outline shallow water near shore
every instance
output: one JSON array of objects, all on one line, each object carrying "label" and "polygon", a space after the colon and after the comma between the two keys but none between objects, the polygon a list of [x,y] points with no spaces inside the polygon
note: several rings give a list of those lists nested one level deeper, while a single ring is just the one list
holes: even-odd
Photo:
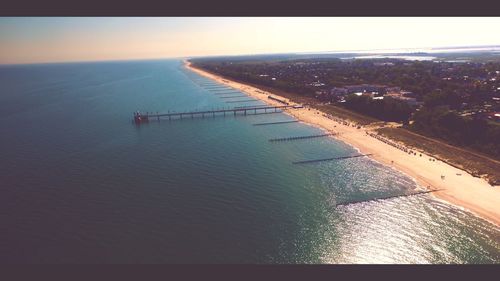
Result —
[{"label": "shallow water near shore", "polygon": [[2,166],[0,173],[0,262],[68,263],[500,263],[500,228],[463,210],[426,195],[399,198],[336,207],[335,204],[410,193],[419,188],[411,178],[368,158],[358,158],[294,166],[293,161],[354,155],[358,152],[350,146],[330,137],[275,143],[267,141],[272,138],[320,134],[321,130],[303,123],[256,126],[252,124],[292,120],[291,116],[282,113],[257,115],[155,121],[139,126],[132,123],[132,113],[137,110],[155,112],[199,110],[264,104],[260,101],[229,103],[212,89],[216,83],[187,70],[179,60],[143,61],[7,66],[0,67],[0,107],[3,117],[0,121]]}]

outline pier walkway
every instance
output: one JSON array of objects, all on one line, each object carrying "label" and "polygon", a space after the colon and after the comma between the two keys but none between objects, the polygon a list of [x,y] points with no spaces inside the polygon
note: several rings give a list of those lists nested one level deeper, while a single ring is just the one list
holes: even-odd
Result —
[{"label": "pier walkway", "polygon": [[217,95],[221,95],[236,94],[241,94],[241,92],[233,91],[226,91],[228,92],[224,91],[226,92],[213,92],[212,94]]},{"label": "pier walkway", "polygon": [[358,155],[348,156],[338,157],[328,158],[318,159],[308,160],[292,162],[294,164],[304,164],[320,162],[337,160],[341,160],[353,158],[368,156],[373,155],[371,154],[362,154]]},{"label": "pier walkway", "polygon": [[295,106],[289,105],[282,106],[264,106],[248,108],[218,109],[220,110],[193,111],[183,112],[172,112],[160,114],[148,113],[144,114],[137,112],[134,113],[134,122],[139,123],[147,122],[151,120],[156,120],[160,121],[160,118],[168,118],[168,120],[189,118],[200,117],[204,118],[205,117],[225,116],[227,114],[235,116],[240,115],[252,115],[274,113],[278,113],[282,112],[281,109],[291,108],[295,108]]},{"label": "pier walkway", "polygon": [[230,101],[226,101],[226,103],[232,103],[247,102],[260,102],[260,100],[252,99],[247,99],[243,100],[238,100]]},{"label": "pier walkway", "polygon": [[304,139],[316,138],[329,136],[333,135],[337,135],[336,134],[330,133],[328,134],[313,135],[305,136],[299,136],[291,137],[279,138],[269,139],[270,142],[287,141],[297,140]]},{"label": "pier walkway", "polygon": [[425,194],[439,191],[444,189],[434,189],[436,190],[431,190],[415,192],[414,193],[398,195],[383,197],[374,198],[365,200],[361,200],[348,202],[336,204],[336,207],[341,206],[345,206],[349,205],[362,203],[376,201],[392,199],[394,198],[407,197]]},{"label": "pier walkway", "polygon": [[241,109],[245,108],[250,109],[261,107],[263,106],[261,105],[249,105],[247,106],[235,106],[234,109]]},{"label": "pier walkway", "polygon": [[297,120],[293,120],[289,121],[284,121],[274,122],[260,123],[256,123],[252,125],[256,126],[270,125],[279,124],[296,123],[300,121]]},{"label": "pier walkway", "polygon": [[249,96],[241,95],[235,95],[233,96],[228,96],[218,97],[222,99],[238,98],[248,97]]}]

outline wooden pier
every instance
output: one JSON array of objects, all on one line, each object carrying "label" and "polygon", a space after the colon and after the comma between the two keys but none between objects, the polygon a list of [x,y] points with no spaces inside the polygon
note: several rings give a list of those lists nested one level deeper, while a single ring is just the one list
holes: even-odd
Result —
[{"label": "wooden pier", "polygon": [[336,207],[340,206],[344,206],[369,202],[385,200],[403,197],[407,197],[425,194],[439,191],[444,189],[437,189],[433,190],[421,191],[408,194],[397,195],[384,197],[380,197],[364,200],[360,200],[342,203],[336,204]]},{"label": "wooden pier", "polygon": [[231,91],[239,91],[233,88],[223,87],[218,87],[216,88],[204,88],[207,90],[212,92],[216,92]]},{"label": "wooden pier", "polygon": [[237,91],[231,88],[207,88],[209,89],[205,89],[211,92],[222,92]]},{"label": "wooden pier", "polygon": [[226,101],[226,103],[231,103],[246,102],[256,102],[261,100],[251,99],[246,99],[244,100],[238,100],[230,101]]},{"label": "wooden pier", "polygon": [[326,134],[313,135],[305,136],[297,136],[293,137],[279,138],[269,139],[270,142],[287,141],[297,140],[315,138],[324,137],[334,135],[336,135],[332,133],[330,133]]},{"label": "wooden pier", "polygon": [[249,97],[245,95],[238,95],[236,96],[226,96],[220,97],[218,98],[225,99],[236,98]]},{"label": "wooden pier", "polygon": [[252,125],[256,126],[271,125],[280,124],[295,123],[300,121],[297,120],[293,120],[289,121],[284,121],[274,122],[262,123],[258,123]]},{"label": "wooden pier", "polygon": [[255,108],[262,107],[262,105],[249,105],[245,106],[237,106],[233,108],[236,109],[245,109],[243,108],[251,109]]},{"label": "wooden pier", "polygon": [[361,155],[356,155],[340,157],[327,158],[319,159],[307,160],[292,162],[294,164],[304,164],[320,162],[337,160],[341,160],[353,158],[368,156],[373,155],[371,154],[359,154]]},{"label": "wooden pier", "polygon": [[225,95],[234,94],[232,95],[237,94],[241,94],[241,92],[233,91],[226,91],[228,92],[224,91],[226,92],[213,92],[214,95]]},{"label": "wooden pier", "polygon": [[282,109],[291,108],[295,108],[295,106],[289,105],[282,106],[264,106],[248,108],[239,108],[225,109],[213,110],[199,111],[177,112],[171,112],[167,113],[159,114],[148,113],[144,114],[137,112],[134,113],[134,121],[137,123],[144,123],[149,121],[154,120],[160,121],[161,118],[168,118],[168,120],[184,119],[188,118],[201,117],[201,118],[210,117],[232,115],[234,116],[241,115],[245,116],[248,115],[267,114],[272,113],[280,113]]},{"label": "wooden pier", "polygon": [[206,86],[203,88],[210,90],[220,90],[225,89],[229,90],[232,89],[232,88],[224,86]]}]

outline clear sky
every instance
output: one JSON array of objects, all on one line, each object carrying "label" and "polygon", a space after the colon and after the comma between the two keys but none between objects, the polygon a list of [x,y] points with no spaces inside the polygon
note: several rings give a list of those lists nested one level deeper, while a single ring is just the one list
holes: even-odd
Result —
[{"label": "clear sky", "polygon": [[335,18],[324,17],[316,18],[270,18],[266,17],[224,18],[157,18],[153,17],[141,18],[100,18],[82,17],[58,18],[52,17],[38,18],[21,17],[17,18],[0,18],[0,64],[75,61],[157,58],[174,57],[271,53],[308,52],[384,49],[419,48],[457,46],[500,45],[500,18],[434,18],[393,18],[374,17],[358,18],[345,17]]}]

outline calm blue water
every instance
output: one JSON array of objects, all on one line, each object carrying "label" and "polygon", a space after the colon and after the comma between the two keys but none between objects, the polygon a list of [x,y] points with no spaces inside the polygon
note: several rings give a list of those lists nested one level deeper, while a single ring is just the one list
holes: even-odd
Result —
[{"label": "calm blue water", "polygon": [[136,126],[131,121],[134,110],[160,112],[256,105],[262,102],[228,103],[213,91],[214,83],[185,69],[179,60],[141,61],[9,66],[0,66],[0,156],[0,262],[71,263],[500,263],[500,231],[497,227],[458,208],[424,195],[336,207],[336,203],[409,193],[418,188],[412,179],[367,158],[361,158],[294,166],[293,161],[351,155],[357,152],[351,147],[329,137],[271,144],[270,138],[321,133],[319,129],[300,123],[253,127],[254,123],[293,120],[283,113],[251,116],[235,116],[157,122]]}]

